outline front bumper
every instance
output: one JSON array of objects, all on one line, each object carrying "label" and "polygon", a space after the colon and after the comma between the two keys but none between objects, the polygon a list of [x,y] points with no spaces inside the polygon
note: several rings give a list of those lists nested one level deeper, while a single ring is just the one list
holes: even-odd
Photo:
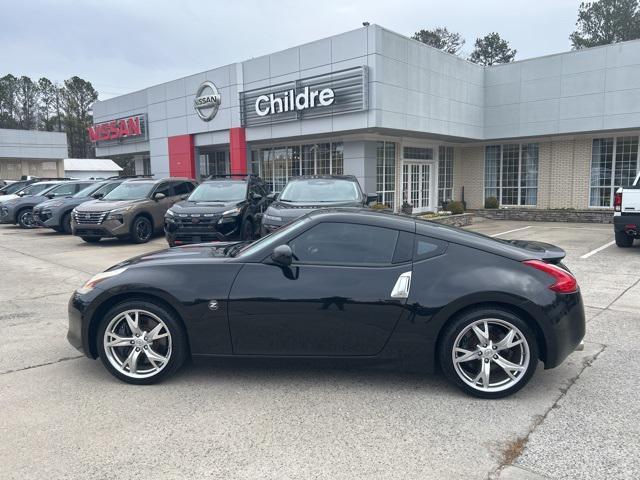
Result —
[{"label": "front bumper", "polygon": [[52,228],[60,226],[60,219],[58,215],[54,214],[52,210],[48,209],[43,210],[34,208],[33,213],[33,217],[34,221],[38,226]]},{"label": "front bumper", "polygon": [[9,207],[3,206],[1,207],[0,208],[0,224],[15,224],[15,213],[13,209]]},{"label": "front bumper", "polygon": [[190,218],[181,218],[172,220],[166,219],[164,229],[166,238],[168,243],[181,245],[186,244],[192,244],[215,241],[228,241],[237,239],[240,234],[241,219],[233,218],[233,221],[228,221],[220,222],[220,217],[197,217],[197,223]]},{"label": "front bumper", "polygon": [[110,219],[108,218],[100,223],[95,224],[91,223],[79,223],[74,219],[72,219],[72,231],[73,235],[84,237],[117,238],[121,238],[126,237],[129,233],[128,222],[115,219]]},{"label": "front bumper", "polygon": [[68,303],[68,326],[67,339],[72,346],[88,357],[93,358],[97,358],[97,352],[92,350],[89,339],[94,332],[90,332],[90,321],[95,309],[93,301],[103,292],[97,288],[87,294],[81,295],[76,292],[73,293]]}]

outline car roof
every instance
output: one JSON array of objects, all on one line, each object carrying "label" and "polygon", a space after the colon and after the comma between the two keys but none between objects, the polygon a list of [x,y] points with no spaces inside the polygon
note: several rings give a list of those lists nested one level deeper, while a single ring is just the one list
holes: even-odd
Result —
[{"label": "car roof", "polygon": [[166,177],[161,179],[145,178],[132,178],[124,180],[128,183],[131,182],[151,183],[153,184],[160,183],[166,181],[193,181],[195,180],[184,177]]},{"label": "car roof", "polygon": [[356,177],[352,175],[346,175],[326,174],[321,175],[303,175],[289,178],[290,182],[291,181],[314,179],[333,179],[338,180],[357,181]]}]

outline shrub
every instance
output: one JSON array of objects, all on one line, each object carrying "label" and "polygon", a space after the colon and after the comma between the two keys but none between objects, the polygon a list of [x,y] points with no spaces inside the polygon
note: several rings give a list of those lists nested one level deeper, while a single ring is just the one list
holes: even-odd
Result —
[{"label": "shrub", "polygon": [[485,208],[488,209],[495,209],[499,208],[499,203],[497,198],[495,197],[487,197],[485,201]]},{"label": "shrub", "polygon": [[465,212],[464,204],[460,201],[451,201],[447,203],[446,210],[450,211],[452,215],[453,214],[461,214]]},{"label": "shrub", "polygon": [[369,207],[376,210],[385,210],[390,208],[385,204],[381,203],[378,202],[378,203],[373,204]]},{"label": "shrub", "polygon": [[402,213],[407,214],[411,214],[413,209],[413,206],[407,202],[405,201],[404,201],[401,208]]}]

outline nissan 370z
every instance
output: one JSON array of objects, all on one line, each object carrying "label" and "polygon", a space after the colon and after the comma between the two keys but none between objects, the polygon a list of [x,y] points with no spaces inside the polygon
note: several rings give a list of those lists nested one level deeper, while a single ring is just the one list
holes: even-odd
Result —
[{"label": "nissan 370z", "polygon": [[98,358],[115,377],[137,385],[157,382],[176,372],[188,357],[296,357],[407,360],[430,372],[439,366],[450,381],[471,395],[487,398],[499,398],[520,390],[530,379],[541,361],[546,369],[558,366],[570,353],[580,348],[585,332],[584,308],[576,280],[563,264],[564,250],[538,242],[496,240],[482,235],[413,218],[365,210],[318,210],[255,242],[221,242],[173,248],[132,258],[96,275],[74,293],[69,303],[69,342],[89,357]]}]

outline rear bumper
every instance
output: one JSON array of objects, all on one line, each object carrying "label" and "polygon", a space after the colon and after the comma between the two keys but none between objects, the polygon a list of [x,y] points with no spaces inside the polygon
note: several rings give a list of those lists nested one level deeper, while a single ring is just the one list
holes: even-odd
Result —
[{"label": "rear bumper", "polygon": [[634,230],[640,234],[640,213],[636,214],[627,214],[623,213],[620,215],[616,215],[613,217],[614,231],[617,232],[626,232],[630,230]]},{"label": "rear bumper", "polygon": [[571,294],[556,294],[549,291],[543,293],[545,299],[537,305],[543,305],[538,322],[544,337],[544,344],[543,358],[546,369],[554,368],[562,363],[568,355],[580,348],[586,333],[586,326],[583,301],[579,291]]}]

